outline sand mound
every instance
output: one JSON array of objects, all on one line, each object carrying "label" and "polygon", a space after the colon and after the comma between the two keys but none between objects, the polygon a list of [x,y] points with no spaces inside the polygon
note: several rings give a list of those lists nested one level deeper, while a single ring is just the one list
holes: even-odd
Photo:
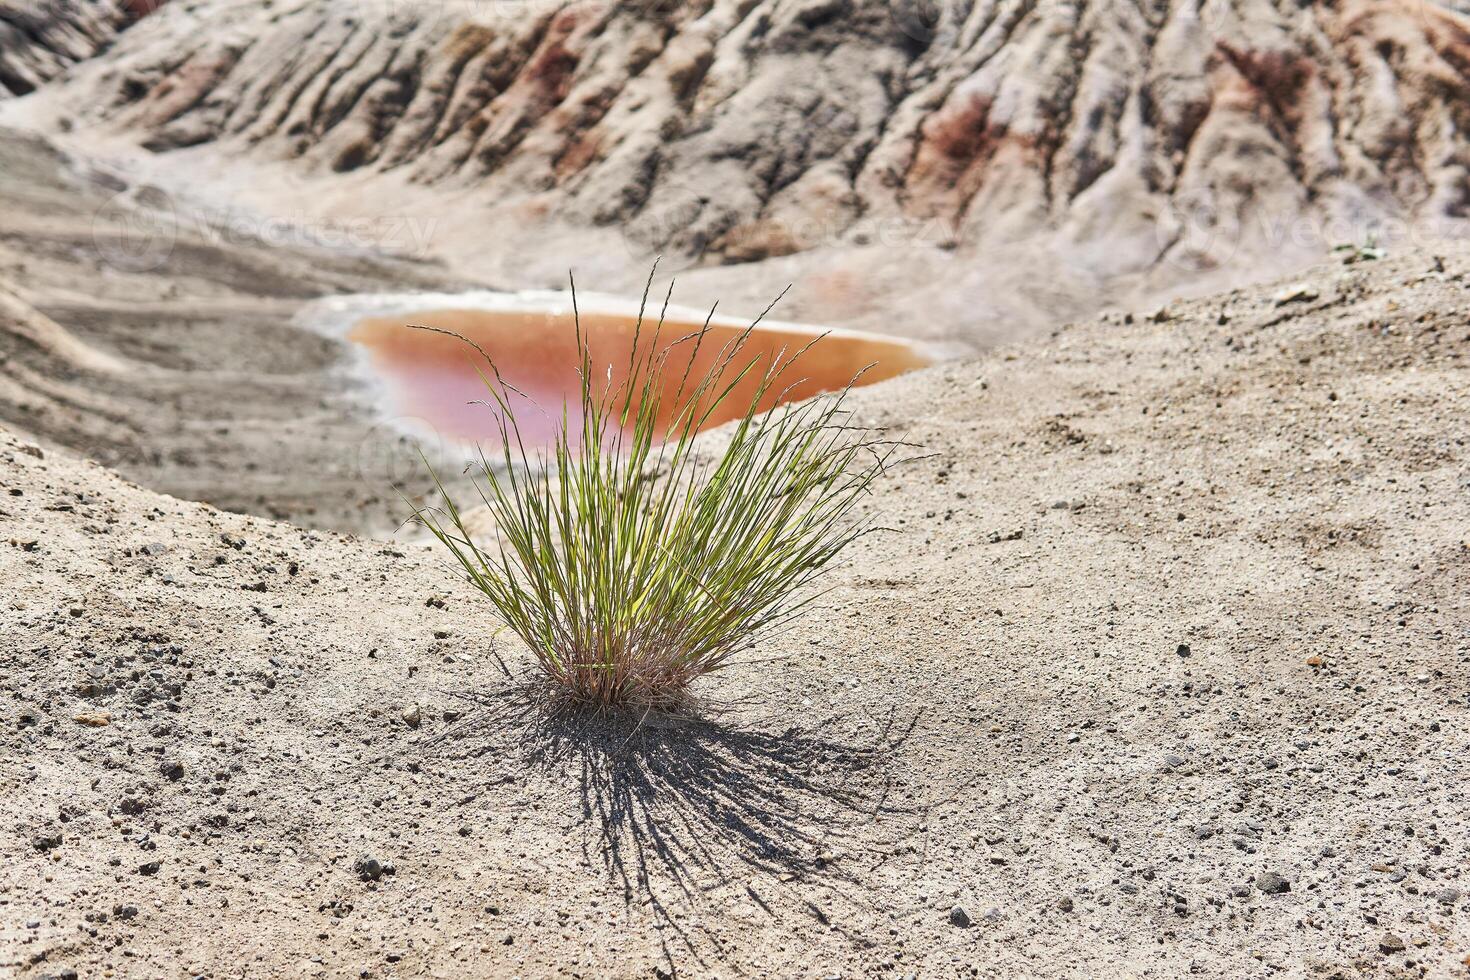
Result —
[{"label": "sand mound", "polygon": [[[503,685],[486,609],[430,553],[231,515],[141,490],[95,465],[0,434],[0,657],[8,688],[0,846],[0,969],[21,976],[198,974],[648,976],[758,973],[1258,976],[1263,969],[1339,975],[1402,971],[1449,976],[1470,949],[1464,879],[1470,720],[1470,494],[1466,494],[1470,253],[1322,266],[1303,280],[1174,306],[1149,322],[1098,321],[1061,330],[1049,341],[907,376],[854,395],[868,420],[898,428],[936,453],[887,480],[871,505],[891,533],[864,539],[821,611],[704,690],[740,705],[709,725],[627,731],[548,726],[458,697]],[[498,653],[517,671],[523,657],[502,639]]]}]

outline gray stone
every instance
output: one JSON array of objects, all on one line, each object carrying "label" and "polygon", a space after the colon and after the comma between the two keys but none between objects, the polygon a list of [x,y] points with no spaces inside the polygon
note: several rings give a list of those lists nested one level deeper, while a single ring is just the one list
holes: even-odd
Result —
[{"label": "gray stone", "polygon": [[1291,891],[1291,882],[1283,876],[1275,872],[1265,872],[1257,877],[1255,883],[1257,888],[1265,894],[1283,894]]}]

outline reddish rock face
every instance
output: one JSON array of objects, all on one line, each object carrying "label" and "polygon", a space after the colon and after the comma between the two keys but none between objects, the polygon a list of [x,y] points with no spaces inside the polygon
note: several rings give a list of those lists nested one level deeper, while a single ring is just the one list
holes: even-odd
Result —
[{"label": "reddish rock face", "polygon": [[[1470,19],[1429,0],[1347,0],[1336,4],[1156,2],[928,5],[859,0],[844,3],[612,2],[400,3],[312,0],[268,8],[246,0],[204,0],[141,21],[107,54],[68,80],[57,98],[74,118],[130,129],[153,150],[216,142],[224,154],[297,159],[302,170],[392,172],[418,185],[446,185],[466,208],[511,205],[545,212],[562,227],[615,228],[642,261],[657,253],[706,266],[875,246],[919,263],[929,291],[969,292],[950,316],[973,313],[975,291],[1035,292],[1014,315],[1083,313],[1117,296],[1113,283],[1194,286],[1199,275],[1272,271],[1407,221],[1417,242],[1470,213]],[[1035,268],[1066,267],[1073,275],[1040,285]],[[544,245],[548,258],[567,250],[563,238]]]}]

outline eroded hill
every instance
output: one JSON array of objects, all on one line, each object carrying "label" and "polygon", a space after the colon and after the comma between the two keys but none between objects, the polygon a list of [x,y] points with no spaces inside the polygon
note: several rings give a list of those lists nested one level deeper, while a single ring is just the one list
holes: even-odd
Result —
[{"label": "eroded hill", "polygon": [[70,66],[95,56],[108,48],[120,31],[162,4],[164,0],[4,0],[0,5],[0,99],[26,95],[65,72]]},{"label": "eroded hill", "polygon": [[793,315],[979,341],[1116,302],[1184,289],[1198,293],[1318,258],[1336,243],[1422,244],[1463,230],[1470,199],[1470,21],[1440,4],[1410,0],[1028,3],[1017,0],[937,5],[900,0],[440,3],[291,0],[266,7],[241,0],[209,0],[162,10],[72,77],[55,98],[69,123],[100,124],[165,155],[185,147],[218,147],[219,159],[294,160],[284,172],[323,180],[296,191],[276,173],[261,176],[258,197],[297,207],[423,211],[441,216],[440,251],[470,270],[535,285],[575,265],[602,270],[608,289],[635,282],[655,252],[706,267],[766,263],[690,279],[726,300],[767,297],[787,278],[813,283]]}]

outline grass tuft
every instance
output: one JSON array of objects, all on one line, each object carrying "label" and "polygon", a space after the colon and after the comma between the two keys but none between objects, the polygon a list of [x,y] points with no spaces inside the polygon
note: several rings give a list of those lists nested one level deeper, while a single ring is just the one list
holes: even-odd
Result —
[{"label": "grass tuft", "polygon": [[[498,466],[479,448],[474,483],[497,529],[494,545],[478,545],[437,475],[443,507],[416,507],[414,517],[445,546],[529,649],[552,692],[588,708],[678,712],[691,707],[690,685],[806,609],[819,593],[809,587],[845,547],[869,529],[856,507],[897,446],[852,423],[842,404],[853,383],[834,393],[760,412],[798,380],[795,367],[806,350],[754,355],[744,348],[762,318],[721,347],[706,373],[691,377],[686,366],[706,340],[712,311],[702,330],[664,342],[664,314],[645,332],[646,287],[632,351],[616,382],[612,365],[594,364],[590,343],[575,312],[580,384],[578,403],[565,405],[551,446],[529,446],[523,441],[517,413],[541,410],[500,376],[490,355],[469,341],[490,365],[483,376],[498,425]],[[717,407],[736,397],[744,412],[710,443],[695,438]]]}]

